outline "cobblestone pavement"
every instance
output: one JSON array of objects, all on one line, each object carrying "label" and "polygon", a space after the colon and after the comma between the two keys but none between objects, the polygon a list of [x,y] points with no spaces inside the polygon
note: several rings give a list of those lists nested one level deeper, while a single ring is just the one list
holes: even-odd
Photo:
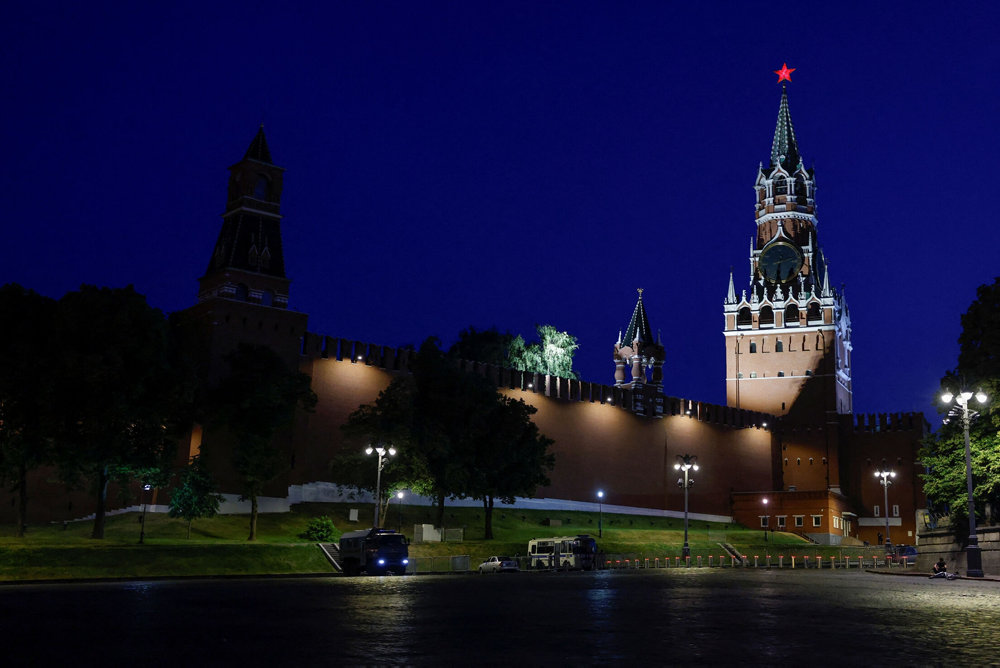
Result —
[{"label": "cobblestone pavement", "polygon": [[776,665],[841,666],[887,659],[894,666],[999,664],[1000,581],[943,580],[840,571],[706,569],[491,575],[174,581],[0,587],[0,618],[5,634],[5,665],[171,665],[255,666],[312,665],[563,665],[570,663],[617,665]]}]

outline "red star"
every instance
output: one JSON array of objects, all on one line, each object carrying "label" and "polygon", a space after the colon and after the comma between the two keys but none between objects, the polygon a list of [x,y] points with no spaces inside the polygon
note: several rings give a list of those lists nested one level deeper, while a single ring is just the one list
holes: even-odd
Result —
[{"label": "red star", "polygon": [[788,68],[787,64],[783,63],[783,67],[779,70],[773,72],[779,76],[778,82],[787,81],[791,82],[790,74],[796,70],[796,68]]}]

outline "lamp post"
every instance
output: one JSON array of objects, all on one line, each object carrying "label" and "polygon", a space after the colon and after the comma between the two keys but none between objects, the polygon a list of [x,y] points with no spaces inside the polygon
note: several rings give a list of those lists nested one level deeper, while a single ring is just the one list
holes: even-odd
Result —
[{"label": "lamp post", "polygon": [[378,453],[376,494],[374,528],[378,528],[381,508],[381,473],[384,467],[386,457],[396,455],[396,450],[392,447],[385,448],[381,444],[375,447],[369,446],[365,451],[367,455]]},{"label": "lamp post", "polygon": [[599,531],[599,537],[603,536],[602,530],[603,522],[603,504],[604,490],[598,490],[597,495],[599,502],[599,523],[598,527]]},{"label": "lamp post", "polygon": [[975,509],[973,494],[973,487],[971,457],[969,429],[970,425],[970,411],[967,402],[974,396],[983,405],[989,397],[981,390],[974,394],[968,391],[962,391],[955,395],[948,391],[943,392],[941,398],[944,403],[949,404],[954,400],[960,408],[964,435],[965,458],[969,524],[969,538],[966,550],[967,564],[967,577],[983,577],[981,553],[976,532]]},{"label": "lamp post", "polygon": [[675,470],[679,470],[683,471],[683,478],[678,478],[678,485],[684,488],[684,543],[682,551],[682,556],[686,558],[690,556],[690,551],[688,539],[688,533],[689,489],[694,483],[694,479],[689,477],[689,473],[692,469],[696,472],[699,468],[696,462],[697,456],[686,455],[677,455],[677,461],[674,466]]},{"label": "lamp post", "polygon": [[397,499],[397,510],[398,512],[397,517],[398,521],[397,526],[397,532],[401,534],[401,526],[402,504],[402,499],[404,498],[404,494],[402,491],[398,491],[396,495]]},{"label": "lamp post", "polygon": [[148,494],[152,487],[151,483],[143,486],[144,493],[143,507],[141,519],[141,526],[139,544],[144,544],[144,537],[145,521],[147,506]]},{"label": "lamp post", "polygon": [[769,515],[766,514],[767,509],[768,499],[763,497],[762,503],[763,502],[765,513],[764,518],[765,516],[765,521],[762,527],[764,538],[765,544],[767,541],[767,526],[769,523]]},{"label": "lamp post", "polygon": [[892,480],[897,474],[891,470],[876,470],[874,473],[875,477],[879,478],[884,490],[885,528],[886,534],[885,546],[888,553],[892,552],[892,546],[890,534],[889,513],[888,497],[887,496],[888,487],[892,484]]}]

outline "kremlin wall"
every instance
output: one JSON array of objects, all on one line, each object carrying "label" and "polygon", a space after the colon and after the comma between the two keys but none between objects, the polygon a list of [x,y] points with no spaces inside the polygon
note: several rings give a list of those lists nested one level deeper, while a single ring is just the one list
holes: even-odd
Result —
[{"label": "kremlin wall", "polygon": [[[928,427],[921,413],[856,416],[852,413],[851,322],[845,299],[832,285],[816,232],[814,175],[802,166],[784,89],[769,164],[760,168],[757,180],[757,239],[752,250],[748,286],[738,298],[732,274],[723,304],[726,368],[727,406],[668,396],[662,384],[663,344],[653,341],[641,290],[629,326],[614,346],[607,384],[532,374],[470,361],[461,363],[467,371],[487,377],[501,392],[538,408],[533,418],[542,433],[554,440],[552,482],[515,506],[596,509],[596,490],[603,490],[606,510],[682,516],[685,500],[673,466],[679,455],[696,455],[700,469],[689,495],[692,516],[797,533],[823,544],[880,543],[888,514],[893,544],[914,543],[925,506],[917,452]],[[289,284],[282,255],[280,201],[284,170],[274,165],[261,127],[242,159],[232,166],[222,229],[199,288],[197,304],[176,315],[202,345],[202,366],[210,383],[225,373],[225,357],[242,342],[272,347],[288,364],[310,376],[318,402],[314,413],[298,413],[293,425],[275,437],[288,456],[288,470],[268,485],[260,509],[279,511],[301,501],[343,498],[331,481],[330,463],[344,445],[340,427],[359,406],[374,401],[398,374],[407,374],[412,351],[307,332],[308,315],[287,309]],[[81,519],[94,511],[91,495],[63,488],[52,471],[43,471],[29,483],[29,522]],[[204,454],[227,500],[223,512],[246,512],[227,462],[211,460],[212,447]],[[209,441],[224,444],[227,436],[195,429],[178,450],[179,466]],[[897,472],[886,509],[875,470],[887,467]],[[154,512],[166,511],[164,491],[156,490],[150,500]],[[10,521],[15,507],[2,503],[2,521]],[[112,513],[116,494],[107,494]]]}]

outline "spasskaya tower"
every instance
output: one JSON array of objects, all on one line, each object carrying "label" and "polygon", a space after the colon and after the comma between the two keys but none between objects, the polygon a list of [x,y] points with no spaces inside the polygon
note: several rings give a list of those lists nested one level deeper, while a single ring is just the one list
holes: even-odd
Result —
[{"label": "spasskaya tower", "polygon": [[[732,272],[724,305],[727,402],[729,406],[806,419],[825,413],[852,413],[851,360],[851,327],[849,313],[843,293],[832,286],[826,257],[818,243],[818,221],[816,215],[816,187],[814,169],[805,169],[798,147],[789,110],[787,89],[784,82],[768,167],[759,166],[754,186],[756,193],[756,229],[749,246],[747,286],[738,296]],[[778,69],[779,82],[790,81],[791,68]]]}]

